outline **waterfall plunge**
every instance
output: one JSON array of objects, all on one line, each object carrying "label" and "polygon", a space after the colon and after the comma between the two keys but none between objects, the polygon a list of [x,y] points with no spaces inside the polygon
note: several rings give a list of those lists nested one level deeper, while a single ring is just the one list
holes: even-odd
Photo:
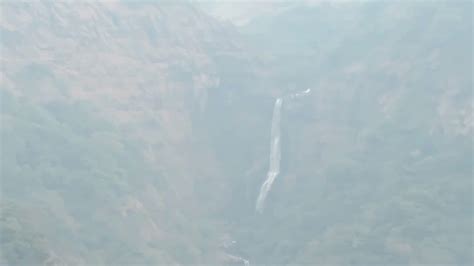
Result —
[{"label": "waterfall plunge", "polygon": [[[267,178],[262,185],[257,199],[256,206],[256,211],[260,213],[263,211],[265,200],[269,192],[274,181],[280,172],[281,151],[280,146],[280,130],[281,110],[283,101],[282,98],[278,98],[275,102],[273,112],[271,131],[270,157],[269,168],[267,175]],[[311,90],[308,89],[302,92],[293,94],[289,96],[290,99],[294,99],[309,94]]]},{"label": "waterfall plunge", "polygon": [[267,178],[261,187],[260,192],[256,204],[256,209],[259,213],[263,211],[264,203],[268,193],[269,192],[274,181],[278,175],[280,171],[281,150],[280,149],[280,120],[281,114],[282,100],[283,99],[279,98],[275,101],[272,120],[271,131],[270,157],[269,160],[269,169],[267,174]]}]

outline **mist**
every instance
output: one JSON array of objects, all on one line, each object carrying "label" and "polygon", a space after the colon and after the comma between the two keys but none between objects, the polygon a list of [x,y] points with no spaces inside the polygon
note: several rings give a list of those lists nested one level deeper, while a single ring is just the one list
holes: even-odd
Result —
[{"label": "mist", "polygon": [[393,265],[473,265],[473,106],[472,1],[169,1],[6,1],[0,2],[0,96],[1,102],[0,265]]}]

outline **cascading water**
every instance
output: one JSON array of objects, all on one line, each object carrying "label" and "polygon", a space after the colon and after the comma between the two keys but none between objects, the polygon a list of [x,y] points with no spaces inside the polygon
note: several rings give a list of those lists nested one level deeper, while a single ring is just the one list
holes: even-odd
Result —
[{"label": "cascading water", "polygon": [[261,187],[260,192],[256,204],[256,209],[259,213],[263,211],[264,203],[267,195],[270,190],[273,183],[280,171],[281,150],[280,149],[280,124],[281,108],[283,102],[281,98],[278,98],[275,102],[273,112],[272,122],[271,129],[271,137],[269,169],[267,174],[267,178]]},{"label": "cascading water", "polygon": [[250,262],[247,260],[241,257],[229,254],[227,254],[228,258],[229,258],[233,261],[235,262],[239,262],[243,264],[245,266],[250,266]]},{"label": "cascading water", "polygon": [[304,91],[299,93],[297,93],[293,94],[289,96],[291,100],[292,99],[297,98],[305,95],[309,93],[311,91],[309,88]]},{"label": "cascading water", "polygon": [[[283,100],[282,98],[278,98],[275,102],[273,112],[271,130],[270,158],[269,164],[269,168],[267,174],[267,178],[262,185],[257,199],[256,206],[256,211],[260,213],[263,211],[265,200],[269,192],[274,181],[280,172],[281,151],[280,146],[280,129],[281,111]],[[298,98],[311,92],[310,88],[302,92],[293,94],[288,97],[291,99]]]}]

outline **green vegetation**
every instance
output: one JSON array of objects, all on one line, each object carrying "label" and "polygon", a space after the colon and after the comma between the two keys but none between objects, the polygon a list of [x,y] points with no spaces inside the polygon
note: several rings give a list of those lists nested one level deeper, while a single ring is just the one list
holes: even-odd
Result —
[{"label": "green vegetation", "polygon": [[[394,2],[354,2],[314,5],[296,4],[279,13],[269,12],[236,29],[214,21],[186,4],[127,3],[114,6],[85,4],[78,14],[64,12],[72,6],[38,4],[48,16],[37,15],[33,3],[23,7],[35,25],[26,27],[22,15],[1,24],[2,65],[1,106],[1,170],[0,265],[153,265],[230,264],[228,253],[250,260],[251,265],[418,265],[422,264],[471,265],[473,239],[472,46],[472,2]],[[269,194],[263,214],[255,213],[255,202],[268,166],[270,126],[274,99],[295,90],[311,88],[311,94],[282,104],[282,169]],[[90,13],[96,15],[85,24],[82,19]],[[18,49],[32,54],[19,56]],[[222,242],[236,242],[225,248]]]}]

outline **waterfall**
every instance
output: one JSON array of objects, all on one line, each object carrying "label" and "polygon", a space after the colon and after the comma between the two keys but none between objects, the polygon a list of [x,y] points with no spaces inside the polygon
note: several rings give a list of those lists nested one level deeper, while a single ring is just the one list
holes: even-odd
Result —
[{"label": "waterfall", "polygon": [[269,192],[274,181],[278,175],[280,171],[281,150],[280,149],[280,120],[282,103],[282,99],[278,98],[275,102],[273,112],[271,131],[270,155],[269,162],[269,167],[266,180],[262,185],[260,191],[256,204],[256,210],[259,212],[263,212],[264,202]]},{"label": "waterfall", "polygon": [[311,90],[309,88],[304,91],[299,93],[295,93],[289,96],[291,100],[292,99],[297,98],[305,95],[309,93],[310,93]]},{"label": "waterfall", "polygon": [[[278,98],[275,102],[272,116],[271,135],[270,151],[269,166],[266,179],[262,185],[257,199],[256,206],[256,211],[260,213],[263,211],[264,205],[265,200],[269,192],[274,181],[280,172],[281,151],[280,146],[280,129],[281,111],[283,100],[282,98]],[[295,93],[289,96],[290,99],[294,99],[306,95],[310,93],[311,89],[308,88],[304,91],[299,93]]]},{"label": "waterfall", "polygon": [[227,254],[228,257],[232,260],[236,262],[240,262],[244,264],[244,266],[250,266],[250,262],[247,260],[241,257],[235,255]]}]

